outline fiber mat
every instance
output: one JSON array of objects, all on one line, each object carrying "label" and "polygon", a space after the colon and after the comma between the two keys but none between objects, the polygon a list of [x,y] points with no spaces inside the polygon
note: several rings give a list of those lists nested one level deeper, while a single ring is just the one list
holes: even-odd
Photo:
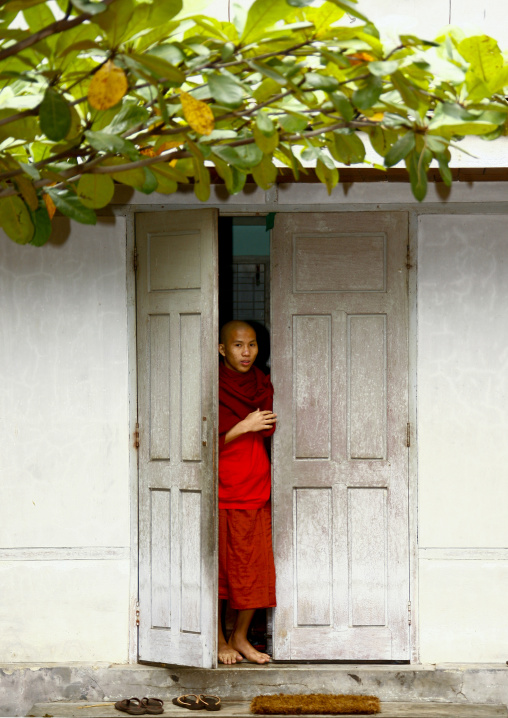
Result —
[{"label": "fiber mat", "polygon": [[277,695],[264,695],[255,697],[251,703],[251,712],[256,714],[279,715],[298,715],[311,714],[315,715],[360,714],[372,714],[380,712],[380,699],[374,696],[353,695],[311,694],[293,695],[279,694]]}]

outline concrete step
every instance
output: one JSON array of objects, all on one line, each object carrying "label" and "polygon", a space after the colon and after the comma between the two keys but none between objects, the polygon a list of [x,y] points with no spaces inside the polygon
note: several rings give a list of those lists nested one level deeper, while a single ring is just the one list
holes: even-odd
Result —
[{"label": "concrete step", "polygon": [[[508,708],[502,705],[428,702],[381,702],[381,718],[508,718]],[[119,718],[128,714],[115,710],[113,702],[92,704],[83,702],[67,702],[36,703],[26,715],[35,718]],[[220,714],[220,718],[245,718],[254,716],[250,711],[250,701],[242,701],[224,700]],[[188,718],[196,713],[189,714],[189,710],[179,708],[169,702],[164,704],[164,713],[160,715],[172,718]],[[358,718],[358,714],[342,714],[339,718]],[[324,718],[321,716],[307,716],[304,718]],[[272,716],[269,718],[287,718],[287,716]],[[206,711],[199,714],[205,716]]]},{"label": "concrete step", "polygon": [[[0,664],[0,716],[26,716],[35,704],[84,701],[88,704],[111,702],[127,697],[158,696],[171,708],[171,699],[183,694],[198,693],[217,695],[228,701],[249,701],[257,695],[284,693],[291,694],[323,693],[376,695],[384,705],[450,705],[469,706],[475,704],[508,705],[508,667],[505,663],[489,664],[396,665],[350,664],[283,664],[274,662],[264,666],[250,664],[220,667],[214,670],[170,666],[101,664]],[[77,718],[87,718],[80,708]],[[112,715],[122,715],[113,709]],[[186,710],[185,718],[191,718]]]}]

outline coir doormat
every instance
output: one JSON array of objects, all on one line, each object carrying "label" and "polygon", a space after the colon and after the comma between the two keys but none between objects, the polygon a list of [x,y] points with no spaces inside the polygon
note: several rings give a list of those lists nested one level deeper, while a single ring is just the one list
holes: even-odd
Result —
[{"label": "coir doormat", "polygon": [[291,695],[280,694],[256,696],[252,701],[250,709],[252,713],[270,715],[303,715],[307,714],[324,715],[329,714],[333,715],[342,714],[374,714],[380,712],[380,700],[375,696],[319,694],[313,694]]}]

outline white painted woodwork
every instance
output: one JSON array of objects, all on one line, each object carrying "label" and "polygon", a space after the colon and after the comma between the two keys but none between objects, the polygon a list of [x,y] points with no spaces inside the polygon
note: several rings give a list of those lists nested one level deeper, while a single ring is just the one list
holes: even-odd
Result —
[{"label": "white painted woodwork", "polygon": [[214,420],[217,409],[217,211],[209,209],[191,212],[144,213],[136,215],[136,239],[138,255],[137,296],[139,451],[139,545],[140,605],[139,658],[144,661],[205,667],[214,667],[216,662],[216,617],[217,605],[216,552],[215,441]]},{"label": "white painted woodwork", "polygon": [[409,658],[408,452],[406,444],[408,413],[408,313],[406,251],[408,239],[408,219],[406,213],[277,214],[273,236],[272,275],[272,368],[278,424],[274,439],[274,533],[277,576],[274,647],[276,660],[403,660]]}]

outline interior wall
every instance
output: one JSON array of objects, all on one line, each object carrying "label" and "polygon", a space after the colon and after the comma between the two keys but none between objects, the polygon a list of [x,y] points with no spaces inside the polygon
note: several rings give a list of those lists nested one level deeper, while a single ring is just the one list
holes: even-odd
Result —
[{"label": "interior wall", "polygon": [[508,233],[505,215],[426,215],[419,218],[418,247],[418,528],[420,555],[420,637],[422,662],[462,661],[505,662],[508,621],[503,598],[508,590],[508,524],[505,519],[508,502],[508,412],[508,323],[505,316],[508,303]]},{"label": "interior wall", "polygon": [[126,263],[126,230],[124,217],[100,219],[96,229],[74,223],[71,238],[69,220],[55,217],[55,238],[43,248],[17,246],[2,234],[0,238],[0,377],[0,425],[5,449],[0,454],[2,497],[0,504],[0,568],[3,599],[0,603],[0,661],[126,661],[128,656],[129,560],[130,529]]}]

